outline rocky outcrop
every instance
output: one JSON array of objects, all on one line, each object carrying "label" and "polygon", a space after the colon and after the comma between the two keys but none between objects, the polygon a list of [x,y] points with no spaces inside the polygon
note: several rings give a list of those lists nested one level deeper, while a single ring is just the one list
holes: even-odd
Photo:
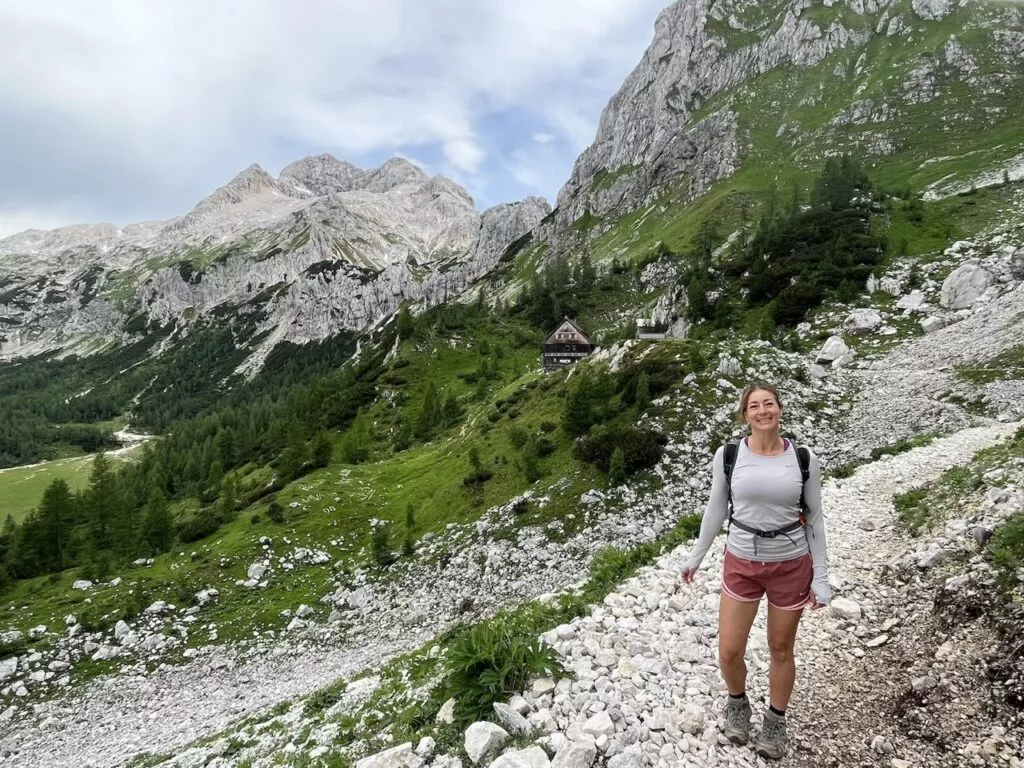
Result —
[{"label": "rocky outcrop", "polygon": [[[731,175],[739,165],[742,150],[735,113],[727,107],[701,117],[700,111],[710,100],[743,82],[783,65],[812,66],[843,47],[866,41],[869,33],[844,27],[838,20],[825,29],[801,12],[809,4],[800,0],[752,5],[738,0],[678,0],[661,13],[656,22],[654,39],[641,61],[603,111],[594,143],[578,158],[569,180],[558,195],[557,214],[548,235],[557,241],[557,234],[588,215],[607,220],[639,208],[671,184],[684,184],[679,193],[690,200],[707,191],[715,182]],[[724,23],[754,40],[739,46],[718,31]],[[864,12],[889,3],[850,3]]]}]

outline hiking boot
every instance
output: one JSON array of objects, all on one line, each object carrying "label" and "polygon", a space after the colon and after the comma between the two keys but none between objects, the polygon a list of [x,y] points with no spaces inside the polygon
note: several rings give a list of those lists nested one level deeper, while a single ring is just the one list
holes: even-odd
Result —
[{"label": "hiking boot", "polygon": [[749,726],[751,715],[751,707],[749,701],[746,697],[738,700],[729,696],[725,708],[725,721],[724,734],[732,742],[738,744],[746,744],[749,738]]},{"label": "hiking boot", "polygon": [[757,754],[768,759],[780,759],[785,751],[785,744],[787,739],[785,715],[778,715],[768,709],[765,713],[761,731],[755,743],[755,750]]}]

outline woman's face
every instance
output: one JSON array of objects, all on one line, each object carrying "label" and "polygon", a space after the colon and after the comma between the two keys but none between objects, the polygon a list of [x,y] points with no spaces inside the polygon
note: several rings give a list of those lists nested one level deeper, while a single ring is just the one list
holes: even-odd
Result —
[{"label": "woman's face", "polygon": [[778,431],[781,417],[781,408],[775,396],[770,391],[759,389],[753,391],[748,398],[744,415],[745,419],[750,426],[752,430],[770,432]]}]

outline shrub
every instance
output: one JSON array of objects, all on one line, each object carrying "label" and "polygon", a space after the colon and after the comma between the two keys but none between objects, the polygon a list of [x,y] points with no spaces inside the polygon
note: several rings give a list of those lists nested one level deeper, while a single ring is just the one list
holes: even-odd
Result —
[{"label": "shrub", "polygon": [[612,456],[617,447],[622,449],[626,476],[654,466],[661,460],[667,440],[665,435],[650,429],[641,429],[630,426],[614,426],[607,425],[595,428],[587,435],[576,441],[574,452],[579,459],[593,464],[608,474],[611,470]]},{"label": "shrub", "polygon": [[899,520],[908,530],[914,536],[918,535],[921,528],[927,525],[931,517],[931,511],[927,502],[928,490],[923,488],[909,491],[894,497],[894,504]]},{"label": "shrub", "polygon": [[204,509],[185,519],[178,527],[177,534],[181,542],[190,543],[204,538],[216,532],[220,525],[220,518],[211,509]]},{"label": "shrub", "polygon": [[536,439],[534,442],[535,447],[538,457],[543,458],[551,454],[555,451],[556,447],[555,443],[550,439],[541,437]]},{"label": "shrub", "polygon": [[525,689],[528,678],[532,676],[562,676],[565,671],[556,651],[537,639],[537,629],[530,621],[507,615],[500,615],[462,631],[453,638],[447,657],[448,672],[442,684],[445,698],[454,697],[458,702],[457,717],[461,725],[487,719],[493,714],[493,703],[506,700],[512,695]]},{"label": "shrub", "polygon": [[1017,513],[1007,521],[1003,527],[999,529],[988,543],[988,555],[991,562],[1003,572],[1002,582],[1012,584],[1017,570],[1024,567],[1024,514]]},{"label": "shrub", "polygon": [[273,522],[279,524],[285,522],[285,515],[283,507],[276,500],[270,503],[267,512],[268,518]]},{"label": "shrub", "polygon": [[371,522],[372,527],[371,536],[371,548],[374,560],[381,569],[385,569],[395,562],[395,557],[390,548],[390,522],[377,520]]},{"label": "shrub", "polygon": [[509,440],[515,449],[521,449],[526,443],[529,437],[527,432],[522,428],[518,426],[513,426],[508,433]]},{"label": "shrub", "polygon": [[540,423],[539,427],[542,432],[547,433],[551,432],[557,429],[557,424],[549,420],[545,420]]},{"label": "shrub", "polygon": [[823,299],[824,293],[820,286],[803,282],[797,282],[782,289],[778,295],[774,316],[775,323],[782,325],[795,325],[803,320],[808,310],[819,305]]}]

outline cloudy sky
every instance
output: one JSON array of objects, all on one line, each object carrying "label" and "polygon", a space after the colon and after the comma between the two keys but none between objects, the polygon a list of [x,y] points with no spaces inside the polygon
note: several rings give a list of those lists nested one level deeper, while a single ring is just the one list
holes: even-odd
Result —
[{"label": "cloudy sky", "polygon": [[480,208],[535,193],[553,199],[578,153],[592,141],[601,109],[639,60],[652,37],[655,17],[668,0],[95,0],[3,0],[0,4],[0,237],[30,227],[49,228],[69,223],[107,221],[119,224],[178,215],[250,163],[258,162],[275,176],[288,161],[326,151],[366,168],[399,153],[433,173],[444,173],[469,188]]}]

